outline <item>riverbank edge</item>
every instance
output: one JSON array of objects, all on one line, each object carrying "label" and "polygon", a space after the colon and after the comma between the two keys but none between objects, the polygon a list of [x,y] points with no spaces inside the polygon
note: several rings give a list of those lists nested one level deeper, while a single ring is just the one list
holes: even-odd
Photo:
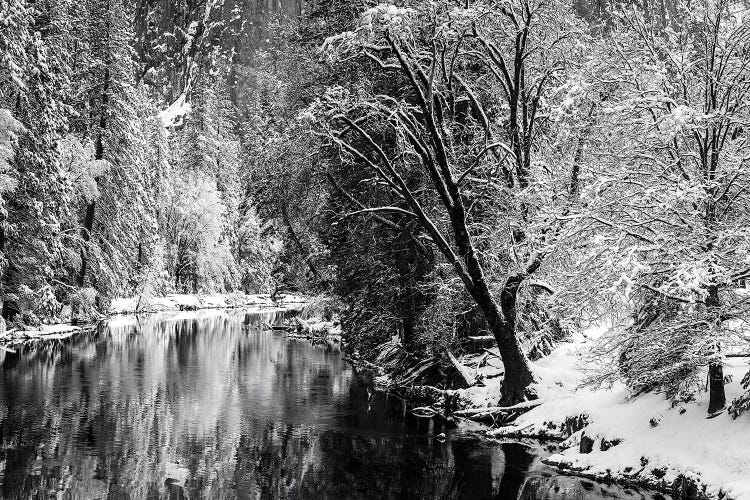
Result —
[{"label": "riverbank edge", "polygon": [[[615,484],[636,489],[643,489],[698,500],[716,499],[731,500],[736,499],[714,485],[710,487],[701,481],[699,476],[691,478],[678,469],[668,471],[669,481],[650,476],[645,465],[633,464],[635,472],[595,473],[584,467],[577,467],[560,454],[556,454],[543,461],[562,474],[584,478],[607,484]],[[471,420],[455,416],[455,412],[471,406],[471,402],[460,398],[463,390],[438,388],[433,386],[400,386],[384,373],[382,368],[361,358],[346,358],[359,375],[372,380],[373,390],[394,395],[404,400],[411,406],[410,411],[423,405],[443,408],[443,412],[431,416],[450,426],[460,425],[465,420]],[[189,297],[189,301],[179,306],[180,301],[173,301],[177,305],[170,309],[133,312],[126,311],[113,313],[90,325],[78,326],[60,324],[46,326],[51,333],[47,337],[22,338],[20,343],[63,339],[91,330],[115,317],[130,314],[147,314],[198,310],[251,308],[270,309],[287,309],[291,306],[302,307],[308,302],[298,297],[274,302],[269,300],[271,296],[248,296],[243,300],[236,296],[232,297],[232,305],[225,300],[218,303],[214,295],[203,301],[193,296],[179,296]],[[494,439],[527,439],[542,443],[554,441],[561,444],[562,452],[579,448],[588,423],[588,417],[584,412],[573,418],[544,420],[544,429],[537,425],[529,432],[527,427],[512,424],[495,428],[480,422],[484,429],[479,431]],[[603,440],[593,433],[593,447],[598,448]],[[28,330],[16,334],[27,335]],[[544,404],[536,408],[543,411]],[[648,474],[633,477],[643,472]],[[201,307],[193,307],[197,303]]]},{"label": "riverbank edge", "polygon": [[[155,314],[167,312],[250,308],[256,308],[260,310],[302,308],[311,300],[305,296],[283,295],[273,298],[268,294],[224,294],[202,295],[179,295],[175,294],[157,298],[145,303],[138,298],[120,298],[113,300],[113,305],[107,313],[88,323],[77,325],[65,323],[48,324],[22,330],[12,329],[0,332],[0,349],[11,352],[15,352],[12,347],[37,342],[63,341],[81,333],[91,332],[103,323],[107,323],[117,316],[149,314]],[[138,307],[129,307],[132,302]]]},{"label": "riverbank edge", "polygon": [[[617,446],[617,442],[607,442],[603,439],[586,437],[585,432],[588,422],[588,415],[580,414],[579,416],[570,418],[565,422],[557,422],[558,427],[571,429],[575,432],[565,434],[546,432],[526,432],[511,425],[486,430],[487,435],[492,438],[531,439],[542,442],[554,441],[560,443],[561,451],[541,461],[561,474],[588,479],[606,484],[614,484],[629,488],[667,494],[676,498],[692,500],[735,500],[723,490],[712,491],[707,484],[701,482],[699,476],[675,469],[664,472],[661,479],[647,473],[648,463],[641,464],[629,474],[614,473],[610,470],[603,473],[593,472],[586,467],[577,467],[565,459],[561,453],[565,451],[580,448],[582,440],[589,439],[589,447],[601,447],[604,451],[603,443],[607,443],[606,447],[613,448]],[[667,472],[671,473],[672,481],[666,481]],[[555,423],[549,422],[550,427],[554,427]],[[570,421],[577,422],[572,425]]]},{"label": "riverbank edge", "polygon": [[[717,490],[700,481],[699,477],[680,470],[671,470],[660,479],[648,474],[637,475],[647,470],[647,465],[635,466],[631,475],[608,472],[602,473],[592,472],[585,467],[577,467],[565,461],[561,452],[579,447],[589,421],[585,412],[558,422],[552,421],[544,422],[549,430],[535,428],[526,432],[530,426],[519,428],[511,422],[499,427],[494,427],[480,420],[457,416],[455,412],[469,408],[470,402],[460,397],[462,390],[442,389],[432,386],[399,386],[378,366],[364,359],[347,357],[347,361],[351,364],[357,375],[369,382],[373,391],[395,396],[406,402],[408,410],[416,414],[413,410],[431,406],[443,408],[445,411],[430,415],[450,427],[464,425],[468,421],[481,426],[480,432],[490,439],[529,440],[539,443],[559,443],[561,451],[541,461],[563,475],[578,477],[609,485],[614,484],[639,491],[647,491],[690,500],[736,500],[722,489]],[[595,437],[590,444],[602,447],[602,440]],[[674,477],[673,481],[666,481],[663,477]],[[618,446],[616,442],[607,444],[612,447]],[[543,411],[544,403],[536,408]]]},{"label": "riverbank edge", "polygon": [[729,496],[725,495],[716,497],[708,493],[705,485],[693,479],[681,474],[670,484],[665,481],[654,481],[646,478],[630,479],[623,476],[591,473],[584,468],[577,468],[566,463],[553,460],[553,456],[541,461],[547,465],[552,467],[560,474],[588,479],[606,484],[615,484],[623,487],[660,493],[687,500],[711,500],[718,497],[724,500],[734,500]]}]

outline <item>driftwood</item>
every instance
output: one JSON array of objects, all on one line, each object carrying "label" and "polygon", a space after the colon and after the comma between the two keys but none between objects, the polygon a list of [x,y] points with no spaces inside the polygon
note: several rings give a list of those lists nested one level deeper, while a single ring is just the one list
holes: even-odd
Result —
[{"label": "driftwood", "polygon": [[38,343],[62,341],[66,340],[74,336],[91,330],[95,328],[97,324],[90,324],[82,327],[71,325],[63,325],[63,328],[30,330],[11,329],[4,332],[0,337],[0,350],[11,353],[17,352],[12,347],[23,345],[34,345]]},{"label": "driftwood", "polygon": [[488,349],[484,348],[483,351],[489,356],[494,357],[500,359],[502,359],[500,355]]},{"label": "driftwood", "polygon": [[495,337],[491,335],[486,335],[484,336],[469,336],[468,338],[473,341],[480,342],[493,342],[495,341]]},{"label": "driftwood", "polygon": [[462,380],[466,387],[471,387],[476,384],[477,379],[475,375],[470,372],[465,366],[460,363],[458,359],[454,356],[450,350],[446,349],[447,354],[449,359],[459,374]]},{"label": "driftwood", "polygon": [[439,414],[440,412],[431,407],[422,406],[420,407],[416,407],[411,410],[412,414],[420,418],[432,418]]},{"label": "driftwood", "polygon": [[71,330],[57,333],[44,333],[32,335],[28,336],[30,340],[63,340],[67,339],[71,337],[75,334],[79,332],[79,330]]},{"label": "driftwood", "polygon": [[544,400],[534,400],[507,407],[495,407],[473,408],[455,411],[452,415],[482,421],[490,421],[494,423],[501,422],[506,422],[514,419],[521,414],[543,404]]},{"label": "driftwood", "polygon": [[527,411],[541,405],[545,401],[538,399],[524,402],[515,405],[504,407],[495,407],[473,408],[455,411],[454,414],[458,416],[471,416],[477,414],[490,412],[495,413],[504,413],[525,410]]}]

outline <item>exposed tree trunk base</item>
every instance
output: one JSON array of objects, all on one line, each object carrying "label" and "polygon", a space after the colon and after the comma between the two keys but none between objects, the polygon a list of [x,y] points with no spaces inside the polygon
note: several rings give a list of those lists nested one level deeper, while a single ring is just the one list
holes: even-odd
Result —
[{"label": "exposed tree trunk base", "polygon": [[503,362],[505,374],[502,386],[502,396],[498,406],[511,406],[525,401],[537,399],[535,393],[529,389],[535,381],[527,359],[521,350],[516,338],[508,338],[496,336],[500,355]]},{"label": "exposed tree trunk base", "polygon": [[709,366],[708,378],[709,376],[709,400],[708,413],[712,414],[722,409],[726,406],[726,398],[724,386],[724,382],[723,367],[721,363],[712,363]]}]

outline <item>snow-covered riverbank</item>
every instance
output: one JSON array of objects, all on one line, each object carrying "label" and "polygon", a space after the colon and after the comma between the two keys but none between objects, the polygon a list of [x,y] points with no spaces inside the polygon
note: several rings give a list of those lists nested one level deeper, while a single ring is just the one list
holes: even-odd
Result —
[{"label": "snow-covered riverbank", "polygon": [[[562,440],[562,451],[550,457],[547,463],[576,474],[602,480],[646,486],[668,492],[677,492],[694,497],[750,499],[750,415],[742,415],[734,421],[726,411],[712,418],[707,418],[708,394],[702,393],[695,401],[674,406],[660,394],[645,394],[634,398],[623,385],[594,390],[580,387],[586,372],[586,356],[593,341],[592,336],[578,334],[571,343],[562,344],[549,356],[534,362],[534,370],[539,382],[535,389],[543,404],[523,414],[510,426],[488,431],[493,437],[520,436]],[[492,406],[499,399],[501,377],[486,379],[484,387],[475,387],[459,391],[463,399],[471,400],[474,406]],[[725,373],[733,379],[725,386],[729,403],[741,393],[740,381],[748,369],[747,358],[730,358]]]},{"label": "snow-covered riverbank", "polygon": [[110,309],[110,314],[125,314],[172,311],[207,309],[218,309],[242,307],[286,307],[296,305],[304,305],[310,299],[295,295],[283,294],[272,298],[270,294],[252,294],[236,293],[232,294],[214,294],[204,295],[182,294],[173,294],[162,297],[145,298],[141,297],[120,298],[113,300]]},{"label": "snow-covered riverbank", "polygon": [[[145,300],[141,297],[120,298],[113,300],[107,315],[101,318],[105,321],[115,315],[142,314],[164,312],[238,308],[254,308],[263,309],[301,307],[307,303],[309,299],[295,295],[279,295],[273,298],[269,295],[253,295],[236,293],[234,294],[222,294],[200,295],[176,294]],[[29,342],[63,340],[95,326],[95,324],[79,326],[64,323],[43,325],[21,329],[9,329],[0,332],[0,347],[6,350],[13,350],[10,346]]]}]

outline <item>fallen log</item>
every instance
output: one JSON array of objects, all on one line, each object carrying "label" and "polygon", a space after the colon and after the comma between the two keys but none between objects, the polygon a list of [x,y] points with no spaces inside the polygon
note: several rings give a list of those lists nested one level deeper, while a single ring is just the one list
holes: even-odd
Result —
[{"label": "fallen log", "polygon": [[468,336],[469,339],[473,341],[481,342],[485,341],[490,342],[495,342],[495,337],[491,335],[486,335],[482,336]]},{"label": "fallen log", "polygon": [[452,353],[449,349],[445,349],[449,359],[459,374],[462,380],[466,387],[471,387],[476,384],[477,379],[475,375],[471,373],[466,367],[459,362],[459,361]]},{"label": "fallen log", "polygon": [[458,410],[453,413],[456,416],[465,417],[469,418],[479,416],[488,416],[513,413],[514,412],[523,412],[528,411],[544,403],[544,400],[536,399],[538,400],[529,401],[506,407],[495,407],[473,408]]},{"label": "fallen log", "polygon": [[433,418],[440,413],[432,407],[420,406],[422,407],[416,407],[411,410],[412,414],[420,418]]},{"label": "fallen log", "polygon": [[502,359],[500,355],[488,349],[484,348],[483,351],[489,355],[487,356],[497,357],[495,358]]}]

